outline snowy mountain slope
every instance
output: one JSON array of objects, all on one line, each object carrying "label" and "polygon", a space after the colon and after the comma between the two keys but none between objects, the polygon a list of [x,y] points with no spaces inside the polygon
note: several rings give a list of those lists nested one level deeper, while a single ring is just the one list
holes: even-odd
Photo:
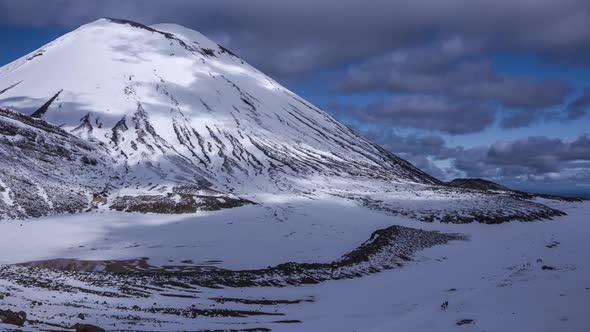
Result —
[{"label": "snowy mountain slope", "polygon": [[112,168],[113,160],[105,151],[56,127],[51,126],[40,120],[29,118],[18,113],[0,109],[0,182],[0,218],[7,217],[11,218],[28,216],[37,217],[44,215],[49,211],[60,213],[75,213],[88,208],[90,195],[95,192],[99,192],[104,189],[105,179],[118,177],[117,170]]},{"label": "snowy mountain slope", "polygon": [[[387,179],[431,184],[437,181],[358,136],[224,49],[196,32],[173,25],[161,25],[154,27],[163,31],[131,23],[103,19],[80,28],[0,70],[0,79],[3,85],[17,85],[3,94],[1,105],[29,114],[58,93],[60,94],[40,117],[91,141],[102,142],[112,150],[115,157],[131,166],[168,155],[188,160],[202,168],[203,175],[220,187],[230,180],[232,188],[251,187],[244,180],[277,175],[324,174],[329,173],[337,175],[350,173]],[[41,71],[49,79],[38,80]],[[266,183],[259,188],[267,191]]]},{"label": "snowy mountain slope", "polygon": [[[111,157],[107,148],[100,144],[93,144],[47,122],[8,110],[0,109],[0,186],[0,219],[9,218],[39,217],[47,214],[80,212],[108,201],[107,191],[112,183],[125,183],[126,170]],[[210,191],[203,193],[191,192],[189,186],[177,188],[170,197],[162,195],[152,197],[151,204],[158,198],[158,206],[151,209],[183,209],[187,212],[203,209],[214,209],[225,206],[244,205],[245,201]],[[142,205],[130,204],[125,196],[119,196],[112,201],[112,207],[116,210],[141,211]],[[175,201],[166,205],[166,199]],[[217,203],[216,199],[224,199]]]},{"label": "snowy mountain slope", "polygon": [[[458,199],[471,204],[466,219],[498,213],[495,196],[454,190],[450,195],[444,184],[387,151],[363,138],[260,72],[229,51],[195,31],[171,24],[148,26],[124,20],[102,19],[81,27],[0,69],[0,106],[46,121],[94,146],[112,161],[108,167],[117,177],[102,177],[102,205],[124,211],[163,212],[186,212],[172,196],[188,188],[192,195],[207,196],[209,192],[233,194],[255,202],[262,202],[270,196],[310,196],[335,195],[357,200],[359,196],[383,194],[399,203],[398,212],[430,215],[434,212],[428,203],[445,201],[444,211],[434,211],[435,219],[453,212],[453,205]],[[523,211],[500,220],[545,218],[559,213],[542,205],[519,200],[506,196],[501,204]],[[73,184],[80,182],[86,182],[81,176]],[[87,200],[95,194],[88,191]],[[53,167],[62,167],[57,161]]]}]

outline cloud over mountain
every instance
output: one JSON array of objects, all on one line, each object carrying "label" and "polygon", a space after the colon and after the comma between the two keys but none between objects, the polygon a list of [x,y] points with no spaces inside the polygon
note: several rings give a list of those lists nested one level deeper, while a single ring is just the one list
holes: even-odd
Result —
[{"label": "cloud over mountain", "polygon": [[426,93],[470,100],[494,102],[507,107],[524,108],[540,108],[559,105],[572,90],[566,82],[558,80],[536,80],[522,76],[507,75],[496,71],[489,60],[479,57],[473,60],[479,50],[469,48],[459,39],[445,41],[438,45],[409,49],[397,50],[384,56],[376,57],[349,69],[344,80],[339,84],[339,91],[347,92],[386,91],[396,93]]},{"label": "cloud over mountain", "polygon": [[477,0],[453,0],[442,2],[434,0],[408,2],[379,0],[371,1],[344,1],[328,0],[319,2],[308,0],[285,3],[263,0],[240,2],[225,0],[209,0],[201,1],[173,0],[167,1],[143,0],[117,1],[59,0],[50,2],[30,0],[13,1],[1,0],[0,5],[0,20],[3,24],[44,25],[58,24],[70,26],[78,25],[100,17],[116,17],[132,19],[146,23],[175,22],[198,30],[237,50],[250,61],[275,75],[289,75],[311,70],[327,64],[344,63],[381,54],[399,48],[420,45],[426,40],[444,40],[451,36],[457,36],[463,40],[477,41],[482,50],[535,50],[540,53],[567,62],[585,61],[590,53],[590,5],[586,0],[540,1],[519,0],[508,2]]},{"label": "cloud over mountain", "polygon": [[478,103],[472,102],[455,102],[451,100],[425,95],[406,95],[395,98],[371,103],[365,106],[352,106],[332,105],[331,109],[344,115],[355,117],[363,121],[384,124],[395,127],[410,127],[453,134],[466,134],[480,131],[494,122],[495,112]]}]

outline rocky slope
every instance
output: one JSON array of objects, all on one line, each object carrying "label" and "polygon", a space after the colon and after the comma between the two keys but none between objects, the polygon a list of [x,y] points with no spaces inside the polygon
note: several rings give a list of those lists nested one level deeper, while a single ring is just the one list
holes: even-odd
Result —
[{"label": "rocky slope", "polygon": [[506,187],[491,181],[480,179],[458,178],[448,182],[448,185],[458,188],[470,189],[488,191],[486,190],[507,191],[513,191]]}]

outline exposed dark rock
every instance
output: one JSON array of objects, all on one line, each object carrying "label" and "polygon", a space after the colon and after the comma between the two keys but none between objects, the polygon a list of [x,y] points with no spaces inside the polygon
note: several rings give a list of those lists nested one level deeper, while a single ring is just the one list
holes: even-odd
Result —
[{"label": "exposed dark rock", "polygon": [[32,118],[42,118],[43,116],[54,101],[56,100],[63,90],[60,90],[44,104],[37,110],[33,113],[31,115]]},{"label": "exposed dark rock", "polygon": [[224,303],[228,302],[245,304],[250,305],[267,305],[288,304],[297,304],[303,302],[314,302],[311,300],[281,300],[259,299],[252,299],[230,298],[225,297],[223,298],[211,298],[209,299],[220,303]]},{"label": "exposed dark rock", "polygon": [[[29,126],[45,131],[63,136],[70,136],[67,132],[60,128],[40,119],[37,119],[27,115],[17,112],[6,109],[0,108],[0,117],[4,117],[15,120]],[[0,133],[4,133],[1,130]]]},{"label": "exposed dark rock", "polygon": [[124,24],[129,25],[133,27],[146,30],[151,32],[155,32],[167,35],[171,35],[171,34],[163,32],[160,31],[150,27],[141,23],[125,19],[111,18],[105,18],[111,22],[119,24]]},{"label": "exposed dark rock", "polygon": [[193,213],[199,211],[213,211],[228,208],[238,207],[249,204],[253,204],[253,202],[244,199],[219,196],[211,196],[195,195],[179,193],[177,194],[172,193],[165,195],[150,195],[128,196],[122,196],[116,197],[110,208],[117,211],[149,213],[180,214]]},{"label": "exposed dark rock", "polygon": [[78,323],[74,325],[73,324],[72,329],[75,329],[76,332],[106,332],[106,330],[94,325],[88,324],[82,324]]},{"label": "exposed dark rock", "polygon": [[20,84],[23,81],[19,82],[18,82],[8,87],[1,90],[0,91],[0,95],[13,88]]},{"label": "exposed dark rock", "polygon": [[202,54],[206,56],[215,57],[216,57],[215,53],[212,49],[206,48],[200,48],[199,51]]},{"label": "exposed dark rock", "polygon": [[474,323],[474,320],[470,319],[462,319],[458,321],[457,321],[456,325],[460,326],[463,325],[469,325]]},{"label": "exposed dark rock", "polygon": [[112,133],[111,140],[117,147],[120,144],[121,140],[122,133],[126,132],[129,129],[126,123],[126,118],[124,115],[115,125],[112,129]]},{"label": "exposed dark rock", "polygon": [[10,310],[0,310],[0,322],[4,323],[5,324],[12,325],[23,326],[26,321],[27,314],[26,313],[22,311],[18,312],[14,312]]},{"label": "exposed dark rock", "polygon": [[99,163],[98,162],[96,159],[88,157],[89,156],[84,156],[81,158],[81,162],[86,165],[95,166]]},{"label": "exposed dark rock", "polygon": [[41,49],[43,50],[40,50],[33,55],[27,58],[27,61],[30,61],[34,59],[43,55],[45,51],[45,50]]},{"label": "exposed dark rock", "polygon": [[80,119],[80,125],[72,130],[71,132],[79,136],[86,134],[87,135],[91,135],[94,129],[94,128],[90,121],[90,113],[88,113]]},{"label": "exposed dark rock", "polygon": [[294,324],[303,323],[299,320],[277,320],[279,321],[275,321],[272,323],[287,324]]},{"label": "exposed dark rock", "polygon": [[137,28],[160,34],[164,36],[168,39],[176,41],[180,45],[187,50],[195,53],[196,49],[188,45],[183,41],[171,33],[161,31],[150,27],[140,23],[125,19],[107,18],[111,22],[119,24],[125,24]]},{"label": "exposed dark rock", "polygon": [[[230,270],[209,266],[171,266],[169,270],[165,267],[151,267],[145,260],[123,261],[102,261],[98,262],[86,261],[59,260],[35,262],[19,264],[20,267],[59,269],[63,271],[85,271],[83,267],[92,272],[99,263],[109,272],[98,273],[79,273],[79,277],[85,280],[93,280],[93,284],[150,284],[162,287],[185,285],[192,287],[198,286],[214,288],[221,287],[242,287],[273,286],[282,287],[290,285],[315,284],[325,281],[355,278],[389,269],[399,268],[408,262],[416,251],[457,240],[466,240],[464,236],[456,234],[447,234],[398,226],[392,226],[373,233],[370,239],[354,250],[344,255],[338,260],[328,263],[302,263],[290,262],[259,270]],[[0,268],[0,278],[7,278],[3,274]],[[235,299],[222,299],[218,301],[230,301]],[[11,273],[6,268],[4,273]],[[22,277],[16,282],[22,282]],[[129,290],[120,290],[125,293]],[[51,289],[58,286],[53,285]]]},{"label": "exposed dark rock", "polygon": [[480,179],[475,179],[459,178],[451,181],[447,183],[449,185],[453,187],[466,189],[487,190],[512,191],[512,190],[506,187],[491,181]]},{"label": "exposed dark rock", "polygon": [[[361,201],[362,205],[373,210],[380,211],[393,215],[400,215],[426,222],[431,222],[438,221],[448,223],[467,223],[476,222],[490,224],[498,224],[516,220],[525,222],[551,219],[555,217],[567,215],[564,212],[539,203],[533,202],[516,197],[509,193],[495,194],[478,191],[473,193],[471,202],[484,201],[490,206],[503,208],[482,209],[479,205],[473,205],[469,204],[462,206],[455,205],[448,209],[437,210],[428,208],[428,204],[424,202],[425,208],[415,208],[409,209],[405,206],[399,205],[392,206],[382,201],[374,199],[368,196],[347,196],[350,198]],[[466,194],[463,189],[447,188],[432,188],[436,191],[443,191],[450,196]]]},{"label": "exposed dark rock", "polygon": [[235,53],[224,47],[220,45],[218,45],[218,46],[221,51],[221,53],[226,53],[232,56],[237,57],[238,57]]}]

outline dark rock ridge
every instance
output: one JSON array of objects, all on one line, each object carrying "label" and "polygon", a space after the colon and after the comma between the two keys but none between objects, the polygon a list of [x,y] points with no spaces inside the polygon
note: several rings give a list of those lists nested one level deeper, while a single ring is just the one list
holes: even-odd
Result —
[{"label": "dark rock ridge", "polygon": [[[419,250],[457,240],[468,240],[465,236],[458,234],[448,234],[431,231],[427,231],[399,226],[392,226],[374,232],[368,240],[356,249],[343,255],[340,259],[329,263],[302,263],[290,262],[259,270],[230,270],[208,266],[185,266],[181,268],[173,266],[167,268],[151,267],[145,260],[135,261],[106,261],[93,263],[89,261],[80,261],[63,259],[26,263],[0,268],[0,279],[11,279],[18,283],[57,290],[72,291],[72,287],[41,276],[35,277],[35,270],[51,274],[47,270],[61,271],[74,278],[94,285],[113,286],[120,289],[122,296],[134,295],[125,292],[129,286],[121,287],[133,283],[160,286],[173,286],[186,285],[186,287],[231,287],[282,286],[308,284],[314,284],[329,280],[356,278],[381,271],[401,267],[412,260],[412,256]],[[107,272],[97,273],[79,272],[87,270],[94,270],[101,263]],[[17,271],[24,276],[16,279]],[[79,291],[86,292],[79,288],[75,288]]]},{"label": "dark rock ridge", "polygon": [[84,324],[78,323],[72,326],[72,328],[77,332],[106,332],[106,330],[94,325],[88,324]]},{"label": "dark rock ridge", "polygon": [[60,90],[44,104],[37,110],[31,114],[32,119],[33,118],[42,118],[42,117],[49,108],[54,101],[59,97],[59,94],[64,90]]},{"label": "dark rock ridge", "polygon": [[458,178],[446,183],[453,187],[459,188],[481,190],[492,190],[509,191],[513,191],[506,187],[491,181],[480,179],[462,178]]},{"label": "dark rock ridge", "polygon": [[168,194],[166,195],[149,195],[127,196],[120,196],[115,198],[110,208],[117,211],[149,213],[176,214],[193,213],[199,211],[211,211],[242,206],[248,204],[252,204],[252,202],[244,199],[234,198],[223,196],[211,196],[183,194]]},{"label": "dark rock ridge", "polygon": [[[40,302],[34,302],[39,308],[37,313],[32,313],[38,320],[29,320],[26,326],[33,325],[42,331],[46,325],[52,329],[68,330],[74,327],[63,325],[69,320],[81,319],[89,322],[115,320],[119,330],[143,330],[144,323],[153,327],[161,320],[184,318],[191,319],[187,324],[198,324],[203,317],[222,318],[257,318],[271,318],[272,324],[294,324],[300,321],[277,316],[286,316],[286,307],[315,301],[314,295],[294,299],[242,298],[225,296],[232,293],[238,296],[241,292],[228,291],[224,296],[207,296],[208,291],[231,287],[294,286],[319,283],[331,280],[357,278],[388,269],[395,269],[411,263],[415,253],[422,249],[455,241],[467,240],[465,236],[420,230],[398,226],[392,226],[374,232],[367,241],[354,250],[329,263],[303,263],[291,262],[261,269],[245,270],[231,270],[208,266],[189,265],[177,266],[150,266],[145,258],[128,261],[80,261],[73,259],[64,259],[0,266],[0,280],[7,282],[15,292],[21,288],[42,293],[72,295],[78,300],[57,305],[56,300],[48,296]],[[52,318],[39,313],[40,308],[52,307]],[[171,305],[168,300],[160,302],[164,298],[179,298],[178,305]],[[100,308],[96,312],[90,308]],[[84,326],[81,322],[79,328]]]}]

